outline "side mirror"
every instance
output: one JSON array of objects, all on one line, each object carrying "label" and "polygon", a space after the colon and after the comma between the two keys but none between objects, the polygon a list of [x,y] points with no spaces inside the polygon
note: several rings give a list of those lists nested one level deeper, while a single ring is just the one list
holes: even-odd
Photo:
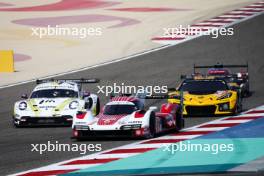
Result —
[{"label": "side mirror", "polygon": [[148,108],[150,109],[148,110],[157,111],[158,108],[156,106],[152,106]]},{"label": "side mirror", "polygon": [[28,99],[28,95],[26,94],[22,94],[21,97],[23,99]]}]

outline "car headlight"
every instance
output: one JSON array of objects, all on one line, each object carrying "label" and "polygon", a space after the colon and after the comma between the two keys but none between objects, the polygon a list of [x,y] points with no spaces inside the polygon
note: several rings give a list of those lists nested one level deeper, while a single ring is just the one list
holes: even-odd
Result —
[{"label": "car headlight", "polygon": [[122,130],[127,130],[136,129],[140,129],[141,128],[141,124],[134,124],[132,125],[124,125],[119,128]]},{"label": "car headlight", "polygon": [[21,104],[20,102],[18,106],[19,110],[26,110],[27,108],[27,103],[25,102],[21,102]]},{"label": "car headlight", "polygon": [[69,108],[72,109],[77,109],[79,105],[78,101],[73,101],[69,104]]},{"label": "car headlight", "polygon": [[232,96],[232,93],[230,92],[217,98],[217,100],[219,100],[229,98]]}]

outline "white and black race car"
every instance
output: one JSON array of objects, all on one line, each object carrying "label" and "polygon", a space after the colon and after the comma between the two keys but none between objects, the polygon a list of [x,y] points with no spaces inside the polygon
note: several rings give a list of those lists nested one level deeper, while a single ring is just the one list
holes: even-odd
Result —
[{"label": "white and black race car", "polygon": [[85,110],[90,111],[92,115],[97,115],[100,110],[100,104],[98,96],[82,90],[82,84],[87,83],[96,83],[100,80],[96,79],[64,79],[56,80],[53,79],[49,80],[36,80],[37,85],[32,92],[29,97],[25,94],[21,96],[22,100],[16,102],[14,106],[13,122],[16,127],[36,125],[64,125],[71,126],[73,118],[78,111]]},{"label": "white and black race car", "polygon": [[117,136],[134,137],[153,138],[156,134],[170,130],[178,130],[182,128],[184,124],[184,122],[181,115],[179,115],[179,106],[175,104],[167,103],[163,104],[159,112],[157,111],[157,107],[151,107],[145,110],[144,107],[144,100],[135,96],[117,96],[119,97],[114,97],[102,108],[100,113],[96,116],[93,116],[90,111],[79,112],[74,119],[73,124],[73,138],[78,139],[76,140],[83,139],[88,137],[101,136],[107,136],[112,137]]}]

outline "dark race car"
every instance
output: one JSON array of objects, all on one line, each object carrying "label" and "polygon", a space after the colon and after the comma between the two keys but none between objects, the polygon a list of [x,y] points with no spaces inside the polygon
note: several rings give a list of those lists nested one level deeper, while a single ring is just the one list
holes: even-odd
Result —
[{"label": "dark race car", "polygon": [[[248,64],[242,65],[229,65],[218,64],[214,65],[194,65],[193,70],[193,77],[198,77],[202,75],[204,77],[212,77],[222,79],[226,81],[230,87],[231,89],[236,90],[241,93],[242,97],[246,97],[250,95],[249,77],[248,68]],[[197,73],[197,69],[208,69],[206,74],[202,74],[198,72]],[[230,68],[231,69],[241,69],[245,68],[245,70],[241,70],[237,72],[231,72]]]}]

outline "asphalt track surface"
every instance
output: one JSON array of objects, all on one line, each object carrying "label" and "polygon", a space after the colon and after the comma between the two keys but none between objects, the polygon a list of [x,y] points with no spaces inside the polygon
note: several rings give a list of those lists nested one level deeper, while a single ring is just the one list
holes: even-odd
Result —
[{"label": "asphalt track surface", "polygon": [[[234,26],[235,33],[234,36],[224,36],[214,39],[208,36],[198,38],[194,40],[158,51],[144,55],[128,60],[68,75],[60,78],[67,78],[96,77],[102,80],[100,85],[108,84],[112,86],[114,82],[120,83],[124,82],[127,85],[166,85],[169,87],[175,87],[179,82],[180,74],[190,74],[194,63],[207,64],[213,64],[220,62],[230,64],[240,64],[248,61],[250,66],[250,82],[253,92],[251,97],[244,99],[244,110],[264,104],[264,54],[263,50],[264,42],[264,15],[262,15]],[[0,126],[0,162],[0,175],[4,175],[27,170],[80,156],[79,152],[48,152],[41,155],[36,152],[31,152],[31,144],[38,144],[47,143],[47,141],[63,143],[68,144],[76,141],[70,139],[71,133],[71,129],[67,127],[31,128],[27,128],[17,129],[12,126],[11,119],[13,104],[20,97],[22,93],[30,93],[35,83],[29,83],[23,85],[2,89],[0,89],[0,115],[1,119]],[[83,141],[80,143],[94,144],[101,143],[103,150],[134,142],[136,140],[130,139],[99,139],[90,141]],[[216,119],[211,117],[205,118],[186,118],[186,125],[187,127]],[[97,85],[86,85],[91,92],[98,92]],[[148,105],[160,105],[161,101],[157,101],[149,100]],[[101,94],[102,104],[108,100]]]}]

